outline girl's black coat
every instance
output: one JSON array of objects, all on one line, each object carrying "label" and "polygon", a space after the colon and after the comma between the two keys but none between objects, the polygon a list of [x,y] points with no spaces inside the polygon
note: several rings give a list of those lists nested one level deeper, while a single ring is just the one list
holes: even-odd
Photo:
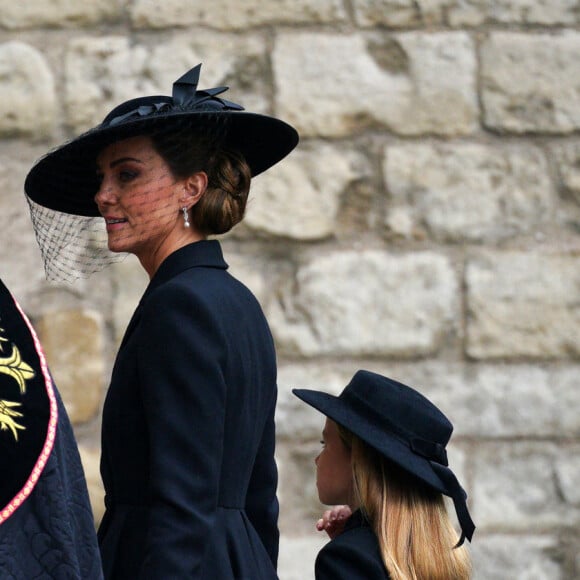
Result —
[{"label": "girl's black coat", "polygon": [[315,564],[315,580],[388,580],[389,576],[381,558],[378,540],[361,511],[357,510],[352,515],[347,522],[342,533],[323,547],[317,557]]},{"label": "girl's black coat", "polygon": [[118,354],[104,408],[101,469],[106,493],[106,512],[98,534],[106,579],[262,579],[276,578],[275,570],[278,548],[274,416],[276,396],[276,362],[272,337],[260,306],[249,290],[228,274],[218,241],[202,241],[181,248],[164,261],[148,286],[129,325]]}]

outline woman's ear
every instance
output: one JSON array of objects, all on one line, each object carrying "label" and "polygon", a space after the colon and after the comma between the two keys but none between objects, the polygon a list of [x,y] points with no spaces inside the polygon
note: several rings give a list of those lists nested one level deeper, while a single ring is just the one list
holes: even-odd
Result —
[{"label": "woman's ear", "polygon": [[205,192],[208,184],[208,175],[204,172],[197,172],[183,180],[184,188],[184,192],[182,200],[188,209],[197,203]]}]

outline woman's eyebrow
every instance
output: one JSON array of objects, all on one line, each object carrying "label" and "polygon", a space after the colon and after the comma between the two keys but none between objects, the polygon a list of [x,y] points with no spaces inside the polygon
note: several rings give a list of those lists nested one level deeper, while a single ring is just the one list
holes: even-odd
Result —
[{"label": "woman's eyebrow", "polygon": [[137,162],[142,164],[143,162],[142,160],[137,158],[131,157],[123,157],[114,160],[110,162],[109,166],[112,168],[124,162],[129,161]]}]

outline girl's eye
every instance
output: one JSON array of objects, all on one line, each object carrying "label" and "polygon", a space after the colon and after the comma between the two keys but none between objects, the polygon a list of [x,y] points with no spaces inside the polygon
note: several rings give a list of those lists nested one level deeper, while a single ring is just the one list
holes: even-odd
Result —
[{"label": "girl's eye", "polygon": [[325,441],[324,440],[320,440],[320,443],[323,447],[325,445]]}]

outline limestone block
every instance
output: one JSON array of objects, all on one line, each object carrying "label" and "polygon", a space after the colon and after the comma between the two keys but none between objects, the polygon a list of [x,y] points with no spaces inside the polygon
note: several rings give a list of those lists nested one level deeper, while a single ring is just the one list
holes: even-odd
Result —
[{"label": "limestone block", "polygon": [[91,505],[96,526],[98,526],[104,514],[105,509],[104,502],[104,490],[100,474],[100,451],[89,446],[80,444],[79,450],[87,484]]},{"label": "limestone block", "polygon": [[557,538],[551,534],[529,535],[523,535],[496,534],[485,536],[479,535],[477,531],[471,549],[473,564],[473,580],[523,580],[540,579],[565,580],[566,577],[562,569]]},{"label": "limestone block", "polygon": [[[416,388],[436,404],[449,418],[455,426],[453,441],[462,442],[464,438],[545,438],[575,438],[580,432],[580,391],[577,387],[577,379],[580,367],[576,364],[539,367],[532,362],[525,364],[468,364],[437,360],[407,362],[394,361],[382,362],[364,362],[363,368],[387,376]],[[323,419],[319,413],[303,403],[290,392],[294,388],[312,388],[338,395],[346,385],[356,370],[360,369],[360,363],[347,361],[330,365],[319,362],[281,362],[278,373],[278,402],[276,411],[277,433],[281,440],[297,437],[315,440],[321,432]]]},{"label": "limestone block", "polygon": [[112,269],[114,282],[114,314],[112,322],[114,326],[115,342],[119,346],[132,315],[138,305],[139,301],[145,290],[149,281],[148,276],[136,257],[132,255],[128,255],[126,259],[112,265]]},{"label": "limestone block", "polygon": [[100,407],[104,376],[102,327],[103,322],[100,314],[80,309],[71,309],[44,313],[36,322],[37,330],[56,384],[61,394],[72,422],[76,424],[88,421],[95,417]]},{"label": "limestone block", "polygon": [[566,142],[554,146],[552,150],[560,178],[561,178],[563,187],[566,191],[576,202],[580,207],[580,142]]},{"label": "limestone block", "polygon": [[0,93],[3,97],[0,101],[0,137],[11,136],[25,136],[35,139],[41,139],[49,136],[53,129],[56,115],[56,99],[53,75],[43,56],[34,48],[27,44],[16,41],[11,41],[0,45]]},{"label": "limestone block", "polygon": [[351,368],[332,367],[322,364],[294,363],[296,364],[281,364],[278,369],[278,397],[276,412],[277,437],[282,440],[295,438],[301,440],[315,440],[320,437],[324,424],[324,417],[318,412],[301,401],[291,392],[293,388],[305,388],[321,390],[337,396],[341,392],[357,369]]},{"label": "limestone block", "polygon": [[466,351],[472,357],[478,359],[529,357],[545,359],[576,357],[580,354],[580,310],[577,305],[580,292],[580,258],[573,256],[518,252],[493,253],[487,252],[469,261],[466,270],[467,300],[468,313]]},{"label": "limestone block", "polygon": [[78,2],[78,0],[27,0],[25,5],[7,0],[0,0],[0,26],[12,29],[52,27],[79,27],[88,26],[102,21],[121,17],[122,11],[120,0],[92,0],[88,2]]},{"label": "limestone block", "polygon": [[267,302],[269,295],[268,277],[269,265],[263,256],[258,256],[250,254],[246,254],[236,253],[227,249],[227,245],[223,243],[224,251],[224,256],[229,267],[228,272],[239,280],[249,288],[263,308]]},{"label": "limestone block", "polygon": [[31,223],[28,205],[23,192],[24,179],[34,159],[40,155],[40,150],[24,148],[18,151],[11,143],[9,146],[0,148],[0,225],[0,277],[23,306],[27,305],[29,295],[44,279],[44,271],[39,250]]},{"label": "limestone block", "polygon": [[295,513],[282,515],[282,521],[288,522],[301,520],[313,524],[318,520],[324,508],[318,498],[316,483],[316,472],[315,459],[321,451],[320,440],[324,420],[322,424],[315,441],[299,442],[286,446],[290,447],[285,454],[284,468],[280,473],[280,489],[286,505],[292,506]]},{"label": "limestone block", "polygon": [[140,79],[139,74],[143,67],[147,51],[142,47],[131,47],[128,38],[108,36],[95,38],[80,37],[75,38],[70,42],[65,60],[65,69],[66,75],[64,91],[67,110],[67,124],[77,132],[82,132],[100,122],[113,106],[127,99],[144,94],[157,94],[149,81]]},{"label": "limestone block", "polygon": [[568,503],[580,508],[580,447],[570,449],[571,453],[567,456],[562,458],[556,463],[555,470],[558,484],[564,500]]},{"label": "limestone block", "polygon": [[173,35],[168,40],[151,47],[139,44],[131,45],[127,37],[81,37],[73,39],[68,46],[65,65],[66,73],[65,93],[69,126],[77,132],[85,130],[100,122],[113,107],[128,99],[144,95],[171,94],[173,82],[200,61],[203,65],[199,89],[230,84],[236,89],[236,95],[233,90],[224,95],[230,100],[239,102],[249,110],[265,113],[267,106],[264,96],[263,79],[255,75],[257,68],[262,68],[265,51],[264,44],[261,38],[227,36],[200,32],[194,35]]},{"label": "limestone block", "polygon": [[415,379],[418,385],[426,385],[428,396],[447,413],[455,426],[457,436],[494,438],[575,437],[580,433],[580,416],[577,410],[580,404],[580,391],[577,387],[578,365],[541,368],[534,364],[512,365],[501,364],[495,365],[458,365],[440,362],[424,365],[412,374],[413,380],[417,371],[422,374]]},{"label": "limestone block", "polygon": [[577,57],[580,47],[580,32],[566,31],[559,34],[531,34],[503,32],[492,33],[482,44],[481,56],[482,99],[484,110],[484,121],[487,127],[498,130],[519,133],[532,131],[553,134],[571,133],[580,127],[580,63]]},{"label": "limestone block", "polygon": [[459,302],[457,282],[452,266],[444,256],[429,252],[395,256],[381,250],[368,250],[335,252],[313,258],[297,271],[294,295],[289,288],[281,289],[281,299],[271,305],[269,316],[275,337],[283,351],[308,356],[326,355],[339,356],[420,356],[437,352],[447,334],[451,331]]},{"label": "limestone block", "polygon": [[[468,25],[480,25],[486,23],[517,24],[528,25],[542,25],[546,26],[559,25],[574,25],[579,21],[576,0],[543,0],[539,2],[535,0],[477,0],[467,3],[454,0],[448,8],[448,17],[450,24],[455,26]],[[430,0],[422,0],[426,5]]]},{"label": "limestone block", "polygon": [[473,506],[473,520],[478,523],[482,532],[486,530],[518,532],[537,532],[551,527],[564,526],[577,527],[580,523],[580,506],[568,503],[563,499],[556,475],[557,468],[572,456],[578,456],[579,447],[545,442],[524,441],[520,442],[489,444],[480,443],[473,458],[474,482],[472,490]]},{"label": "limestone block", "polygon": [[163,2],[156,0],[137,0],[132,6],[130,11],[132,23],[138,28],[161,28],[190,26],[194,25],[211,27],[223,30],[234,29],[246,29],[250,27],[277,24],[297,24],[334,23],[346,20],[347,15],[340,0],[280,0],[273,2],[266,0],[252,0],[241,3],[233,0],[215,0],[211,3],[200,0],[193,0],[187,3],[174,0],[167,0]]},{"label": "limestone block", "polygon": [[536,0],[471,0],[467,2],[459,0],[354,0],[355,19],[363,27],[381,26],[396,27],[416,27],[422,25],[448,25],[452,27],[469,26],[479,26],[490,23],[545,25],[575,25],[578,21],[577,6],[575,0],[544,0],[540,2]]},{"label": "limestone block", "polygon": [[280,539],[280,550],[278,564],[278,573],[281,580],[314,580],[314,563],[319,550],[329,541],[327,536],[315,531],[311,531],[310,533],[299,536],[291,535],[282,533]]},{"label": "limestone block", "polygon": [[423,133],[446,135],[470,134],[476,129],[478,113],[475,83],[476,62],[473,42],[467,34],[454,32],[429,34],[407,33],[389,36],[381,35],[346,35],[301,32],[279,34],[272,55],[277,93],[277,112],[296,127],[303,136],[340,137],[378,125],[401,135],[417,135]]},{"label": "limestone block", "polygon": [[[419,144],[389,146],[385,151],[383,166],[387,188],[392,197],[388,210],[387,225],[396,233],[408,236],[422,228],[435,239],[447,241],[495,241],[530,232],[548,223],[553,214],[554,194],[545,157],[538,149],[518,147],[502,148],[476,144],[443,145]],[[412,220],[412,226],[399,223],[401,211]]]},{"label": "limestone block", "polygon": [[252,185],[252,200],[249,205],[245,222],[252,229],[274,235],[283,236],[302,241],[322,239],[332,235],[337,227],[336,221],[340,206],[341,195],[355,179],[359,179],[369,172],[364,169],[368,164],[361,155],[354,151],[340,150],[334,147],[320,145],[316,147],[304,147],[294,152],[282,163],[258,178]]},{"label": "limestone block", "polygon": [[410,27],[420,25],[422,20],[422,11],[421,2],[414,0],[354,0],[353,5],[356,22],[363,27],[386,26],[395,28],[400,27]]}]

